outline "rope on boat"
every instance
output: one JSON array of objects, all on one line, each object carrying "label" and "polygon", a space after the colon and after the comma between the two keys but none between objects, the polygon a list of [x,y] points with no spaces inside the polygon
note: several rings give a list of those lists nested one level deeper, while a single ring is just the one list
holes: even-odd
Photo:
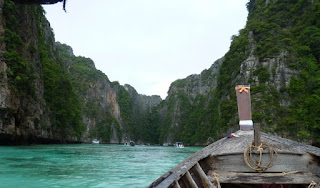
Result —
[{"label": "rope on boat", "polygon": [[[262,172],[266,170],[272,166],[275,160],[276,162],[277,158],[277,153],[272,147],[267,144],[263,142],[261,142],[261,143],[258,147],[253,145],[255,144],[253,143],[252,143],[245,149],[244,154],[244,159],[246,164],[252,169],[259,172]],[[267,164],[263,166],[262,163],[262,159],[263,151],[265,150],[269,150],[270,159],[268,163]],[[260,152],[259,153],[259,160],[257,160],[253,159],[253,155],[254,151]]]},{"label": "rope on boat", "polygon": [[217,173],[213,173],[213,177],[214,175],[213,180],[213,181],[217,186],[217,188],[221,188],[220,182],[218,176],[218,174]]},{"label": "rope on boat", "polygon": [[317,184],[316,182],[312,181],[308,187],[309,188],[316,188]]},{"label": "rope on boat", "polygon": [[292,171],[288,172],[276,173],[268,174],[264,174],[263,177],[280,177],[289,175],[293,174],[300,173],[300,171]]}]

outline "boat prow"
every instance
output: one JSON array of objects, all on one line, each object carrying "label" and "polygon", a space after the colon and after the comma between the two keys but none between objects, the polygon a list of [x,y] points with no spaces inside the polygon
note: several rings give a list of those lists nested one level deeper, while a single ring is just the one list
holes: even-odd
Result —
[{"label": "boat prow", "polygon": [[320,149],[312,146],[306,145],[290,140],[261,133],[261,140],[275,150],[277,154],[274,154],[272,160],[269,153],[263,151],[262,160],[262,165],[266,165],[271,160],[272,164],[263,171],[258,171],[253,169],[246,164],[244,156],[245,150],[251,145],[254,138],[253,131],[242,133],[245,131],[239,131],[235,133],[239,137],[228,138],[224,138],[210,145],[194,154],[182,162],[151,184],[149,188],[153,187],[162,188],[171,187],[169,188],[184,187],[216,187],[220,186],[225,187],[260,187],[267,184],[289,185],[295,187],[307,187],[313,182],[320,183]]},{"label": "boat prow", "polygon": [[239,121],[240,130],[234,133],[228,134],[228,136],[204,148],[185,160],[155,181],[148,187],[167,188],[189,188],[208,187],[213,188],[218,187],[224,187],[241,188],[245,187],[252,188],[260,188],[271,187],[270,185],[277,184],[277,187],[291,187],[320,188],[319,184],[320,180],[320,148],[302,144],[291,140],[269,135],[264,133],[260,133],[260,127],[258,123],[254,125],[251,116],[250,86],[245,85],[240,85],[235,87],[237,94]]}]

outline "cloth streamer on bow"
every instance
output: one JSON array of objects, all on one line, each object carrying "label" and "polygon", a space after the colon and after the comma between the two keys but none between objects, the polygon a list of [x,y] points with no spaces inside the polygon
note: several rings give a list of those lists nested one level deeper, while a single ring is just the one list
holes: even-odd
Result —
[{"label": "cloth streamer on bow", "polygon": [[249,93],[250,87],[242,86],[240,87],[236,87],[236,90],[240,90],[239,91],[241,94],[244,90],[245,93]]}]

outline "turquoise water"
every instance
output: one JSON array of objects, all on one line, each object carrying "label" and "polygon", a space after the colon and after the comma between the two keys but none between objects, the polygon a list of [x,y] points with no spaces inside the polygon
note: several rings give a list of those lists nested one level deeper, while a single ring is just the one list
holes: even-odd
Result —
[{"label": "turquoise water", "polygon": [[80,144],[78,145],[41,145],[29,146],[7,147],[0,147],[0,187],[78,187],[99,187],[118,188],[123,187],[132,188],[145,187],[183,160],[195,152],[201,149],[200,147],[188,147],[182,148],[151,146],[133,146],[135,147],[120,145],[104,145]]}]

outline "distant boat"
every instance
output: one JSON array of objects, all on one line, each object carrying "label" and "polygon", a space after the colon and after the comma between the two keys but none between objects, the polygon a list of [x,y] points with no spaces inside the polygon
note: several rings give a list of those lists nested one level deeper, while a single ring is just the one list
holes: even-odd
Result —
[{"label": "distant boat", "polygon": [[93,139],[92,142],[92,144],[99,144],[101,142],[99,140],[95,139]]},{"label": "distant boat", "polygon": [[125,142],[124,145],[129,146],[135,146],[135,142],[131,140],[129,142]]},{"label": "distant boat", "polygon": [[184,148],[184,146],[182,142],[177,142],[173,145],[175,145],[175,147],[180,148]]},{"label": "distant boat", "polygon": [[130,143],[130,146],[135,146],[135,142],[134,141],[130,141],[129,145]]}]

